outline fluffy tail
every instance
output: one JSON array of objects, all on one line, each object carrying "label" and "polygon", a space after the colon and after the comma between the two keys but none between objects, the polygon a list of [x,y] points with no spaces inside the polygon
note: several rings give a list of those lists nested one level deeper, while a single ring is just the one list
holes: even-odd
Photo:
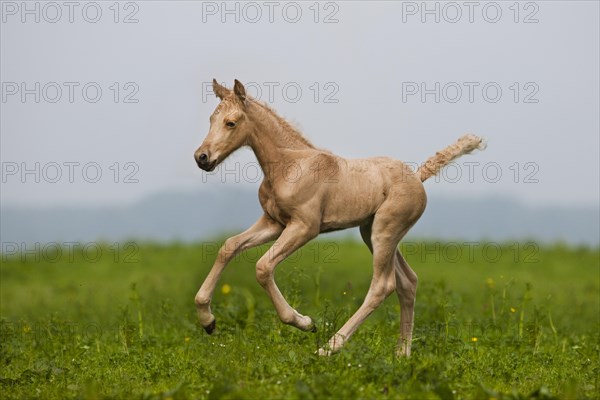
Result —
[{"label": "fluffy tail", "polygon": [[417,171],[417,173],[420,177],[421,181],[424,181],[432,176],[436,175],[441,169],[455,159],[476,149],[483,150],[486,146],[484,139],[471,134],[467,134],[463,136],[455,143],[438,152],[427,160]]}]

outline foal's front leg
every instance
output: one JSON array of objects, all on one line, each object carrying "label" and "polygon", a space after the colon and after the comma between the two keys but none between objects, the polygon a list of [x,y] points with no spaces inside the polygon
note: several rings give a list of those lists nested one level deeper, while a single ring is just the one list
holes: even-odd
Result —
[{"label": "foal's front leg", "polygon": [[211,312],[210,305],[217,282],[228,263],[240,252],[250,248],[255,247],[275,239],[281,234],[283,227],[264,214],[252,227],[240,234],[227,239],[223,245],[219,250],[216,260],[212,268],[195,297],[195,301],[199,320],[200,323],[209,334],[215,329],[215,317]]},{"label": "foal's front leg", "polygon": [[291,254],[318,234],[318,229],[315,229],[303,223],[297,222],[288,225],[279,238],[257,263],[256,268],[256,274],[258,282],[266,291],[273,303],[279,317],[283,323],[290,325],[304,331],[315,331],[316,327],[310,317],[302,315],[290,306],[285,299],[274,281],[274,270],[277,265]]}]

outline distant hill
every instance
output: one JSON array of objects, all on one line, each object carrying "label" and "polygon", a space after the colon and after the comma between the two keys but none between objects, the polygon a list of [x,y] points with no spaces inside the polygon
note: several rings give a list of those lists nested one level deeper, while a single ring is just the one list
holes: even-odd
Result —
[{"label": "distant hill", "polygon": [[[219,235],[241,231],[252,224],[261,214],[256,191],[237,188],[223,188],[218,190],[166,192],[151,196],[133,205],[121,207],[67,207],[33,208],[6,206],[0,207],[1,217],[0,233],[2,242],[32,243],[63,242],[71,241],[88,242],[97,240],[120,241],[129,239],[163,241],[193,241],[213,238]],[[543,242],[561,241],[572,244],[582,244],[598,246],[600,242],[600,219],[598,207],[563,208],[559,207],[530,207],[506,198],[468,199],[431,197],[426,212],[409,234],[413,238],[428,238],[464,240],[524,240],[531,239]]]}]

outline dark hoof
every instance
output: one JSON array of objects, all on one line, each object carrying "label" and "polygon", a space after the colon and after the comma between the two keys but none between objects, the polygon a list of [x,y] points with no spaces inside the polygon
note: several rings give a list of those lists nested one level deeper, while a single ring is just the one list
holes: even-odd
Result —
[{"label": "dark hoof", "polygon": [[204,327],[205,331],[209,334],[212,334],[216,327],[216,319],[212,321],[208,326]]},{"label": "dark hoof", "polygon": [[313,324],[312,329],[311,327],[310,332],[315,333],[317,332],[317,326]]}]

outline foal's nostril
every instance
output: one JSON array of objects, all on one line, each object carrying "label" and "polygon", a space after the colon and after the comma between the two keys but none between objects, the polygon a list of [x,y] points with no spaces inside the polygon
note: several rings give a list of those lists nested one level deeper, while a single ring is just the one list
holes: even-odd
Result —
[{"label": "foal's nostril", "polygon": [[205,170],[209,167],[210,163],[208,154],[206,153],[200,153],[199,155],[196,153],[195,157],[198,167]]}]

